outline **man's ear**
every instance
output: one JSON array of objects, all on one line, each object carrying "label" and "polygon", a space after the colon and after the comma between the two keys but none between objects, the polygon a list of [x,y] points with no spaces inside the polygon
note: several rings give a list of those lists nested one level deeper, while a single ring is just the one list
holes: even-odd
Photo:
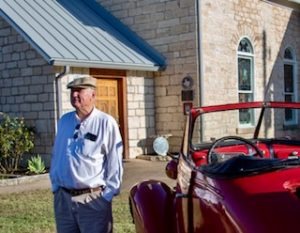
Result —
[{"label": "man's ear", "polygon": [[96,95],[96,91],[94,89],[92,92],[92,96],[94,99]]}]

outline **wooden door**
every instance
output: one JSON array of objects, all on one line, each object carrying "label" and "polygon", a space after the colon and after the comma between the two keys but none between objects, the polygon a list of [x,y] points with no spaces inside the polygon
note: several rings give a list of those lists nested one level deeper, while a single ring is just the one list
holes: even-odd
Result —
[{"label": "wooden door", "polygon": [[96,96],[96,107],[101,110],[111,115],[115,118],[119,125],[120,131],[123,139],[124,151],[123,158],[129,158],[129,142],[128,137],[127,108],[126,89],[127,91],[126,80],[126,71],[120,70],[93,69],[90,69],[90,74],[97,79]]},{"label": "wooden door", "polygon": [[114,79],[97,79],[96,100],[96,107],[102,111],[107,113],[113,116],[120,125],[119,107],[118,105],[119,103],[119,99],[118,92],[119,94],[118,85],[118,81]]}]

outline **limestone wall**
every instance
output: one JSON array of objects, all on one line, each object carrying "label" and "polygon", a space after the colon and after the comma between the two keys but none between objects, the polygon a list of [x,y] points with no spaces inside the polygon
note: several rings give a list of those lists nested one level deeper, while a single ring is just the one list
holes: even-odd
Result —
[{"label": "limestone wall", "polygon": [[127,95],[128,117],[128,128],[129,150],[129,155],[131,159],[139,155],[144,154],[149,154],[153,153],[152,146],[152,140],[156,133],[155,128],[155,115],[154,92],[154,79],[147,76],[147,73],[141,72],[134,72],[130,71],[132,72],[128,72],[127,83]]},{"label": "limestone wall", "polygon": [[204,104],[221,103],[225,103],[231,101],[238,101],[237,88],[237,49],[239,41],[243,37],[247,37],[251,42],[254,49],[254,78],[255,100],[270,99],[282,100],[283,96],[283,52],[286,47],[290,46],[295,49],[296,57],[299,57],[300,53],[299,43],[300,30],[299,11],[298,13],[287,7],[280,5],[258,0],[250,1],[228,1],[222,0],[218,1],[202,0],[202,21],[201,32],[203,41],[202,46],[203,59],[202,62],[203,67],[205,92]]},{"label": "limestone wall", "polygon": [[194,88],[195,94],[194,105],[199,105],[197,74],[197,64],[196,57],[197,51],[196,47],[195,20],[195,13],[194,0],[153,0],[149,1],[145,0],[134,1],[122,0],[98,0],[103,6],[146,41],[166,58],[167,67],[164,71],[156,73],[153,82],[155,87],[154,91],[155,101],[155,130],[157,135],[172,134],[169,139],[170,145],[172,151],[178,151],[180,146],[180,138],[183,134],[184,120],[184,116],[182,107],[181,94],[182,89],[181,84],[183,78],[189,74],[194,78]]},{"label": "limestone wall", "polygon": [[54,124],[55,110],[54,81],[55,74],[53,67],[47,64],[45,60],[8,24],[4,20],[0,19],[0,111],[12,116],[23,117],[28,125],[34,127],[36,133],[35,148],[34,152],[42,155],[51,153],[53,139],[55,131]]},{"label": "limestone wall", "polygon": [[[284,73],[283,69],[284,59],[284,51],[287,47],[291,47],[297,60],[295,76],[298,88],[298,100],[300,100],[299,91],[299,72],[300,65],[299,61],[300,53],[300,14],[292,9],[285,6],[265,1],[256,0],[250,1],[223,0],[217,1],[203,0],[201,7],[201,21],[203,81],[204,85],[201,89],[205,90],[203,101],[203,105],[220,104],[238,101],[238,95],[237,52],[239,41],[244,37],[248,38],[253,46],[254,64],[254,100],[258,101],[267,100],[273,100],[284,101]],[[279,122],[274,122],[274,117],[270,123],[276,127],[276,131],[269,127],[265,128],[267,134],[285,135],[279,132],[283,130],[283,119]],[[252,130],[240,129],[237,121],[233,126],[240,135],[247,137]]]},{"label": "limestone wall", "polygon": [[[216,1],[208,0],[198,1],[200,8],[199,18],[196,17],[197,8],[196,1],[188,0],[178,0],[170,1],[164,0],[140,1],[116,0],[97,0],[107,9],[145,40],[165,57],[167,62],[166,70],[155,74],[154,82],[155,88],[155,121],[156,134],[163,134],[169,133],[179,138],[183,131],[183,121],[181,94],[182,89],[181,84],[182,78],[189,73],[194,79],[194,105],[200,104],[200,92],[202,105],[220,104],[238,101],[237,48],[241,38],[245,37],[250,40],[254,49],[254,100],[283,100],[283,52],[287,46],[293,47],[298,62],[300,50],[300,27],[299,12],[285,6],[268,1],[256,0],[252,1],[244,0],[220,0]],[[197,60],[197,36],[199,36],[201,45],[201,61]],[[247,129],[239,129],[237,121],[235,130],[244,136],[249,135]],[[299,87],[299,61],[297,64],[296,78]],[[180,140],[170,146],[176,150]],[[201,33],[197,35],[197,21]],[[201,73],[197,74],[198,68]]]}]

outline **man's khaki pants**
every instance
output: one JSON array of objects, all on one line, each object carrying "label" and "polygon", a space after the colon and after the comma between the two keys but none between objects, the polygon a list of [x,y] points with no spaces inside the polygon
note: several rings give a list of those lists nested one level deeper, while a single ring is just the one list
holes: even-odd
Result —
[{"label": "man's khaki pants", "polygon": [[72,196],[60,188],[54,195],[54,207],[55,217],[57,229],[57,233],[112,233],[112,207],[111,202],[106,201],[101,195],[101,191],[79,195],[77,196]]}]

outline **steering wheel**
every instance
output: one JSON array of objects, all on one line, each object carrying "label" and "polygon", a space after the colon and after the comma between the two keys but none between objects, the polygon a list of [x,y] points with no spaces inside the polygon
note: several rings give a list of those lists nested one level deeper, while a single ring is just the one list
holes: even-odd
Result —
[{"label": "steering wheel", "polygon": [[[213,144],[212,144],[207,154],[207,164],[216,163],[224,160],[225,154],[230,158],[234,156],[240,155],[257,156],[262,158],[264,157],[262,153],[258,147],[253,143],[249,140],[241,137],[235,136],[228,136],[217,139]],[[232,140],[243,142],[248,148],[248,151],[250,151],[250,153],[246,154],[242,152],[238,152],[234,151],[229,153],[227,152],[223,153],[221,152],[219,153],[215,151],[216,148],[220,146],[226,141],[229,141]],[[255,150],[252,153],[251,148]]]}]

